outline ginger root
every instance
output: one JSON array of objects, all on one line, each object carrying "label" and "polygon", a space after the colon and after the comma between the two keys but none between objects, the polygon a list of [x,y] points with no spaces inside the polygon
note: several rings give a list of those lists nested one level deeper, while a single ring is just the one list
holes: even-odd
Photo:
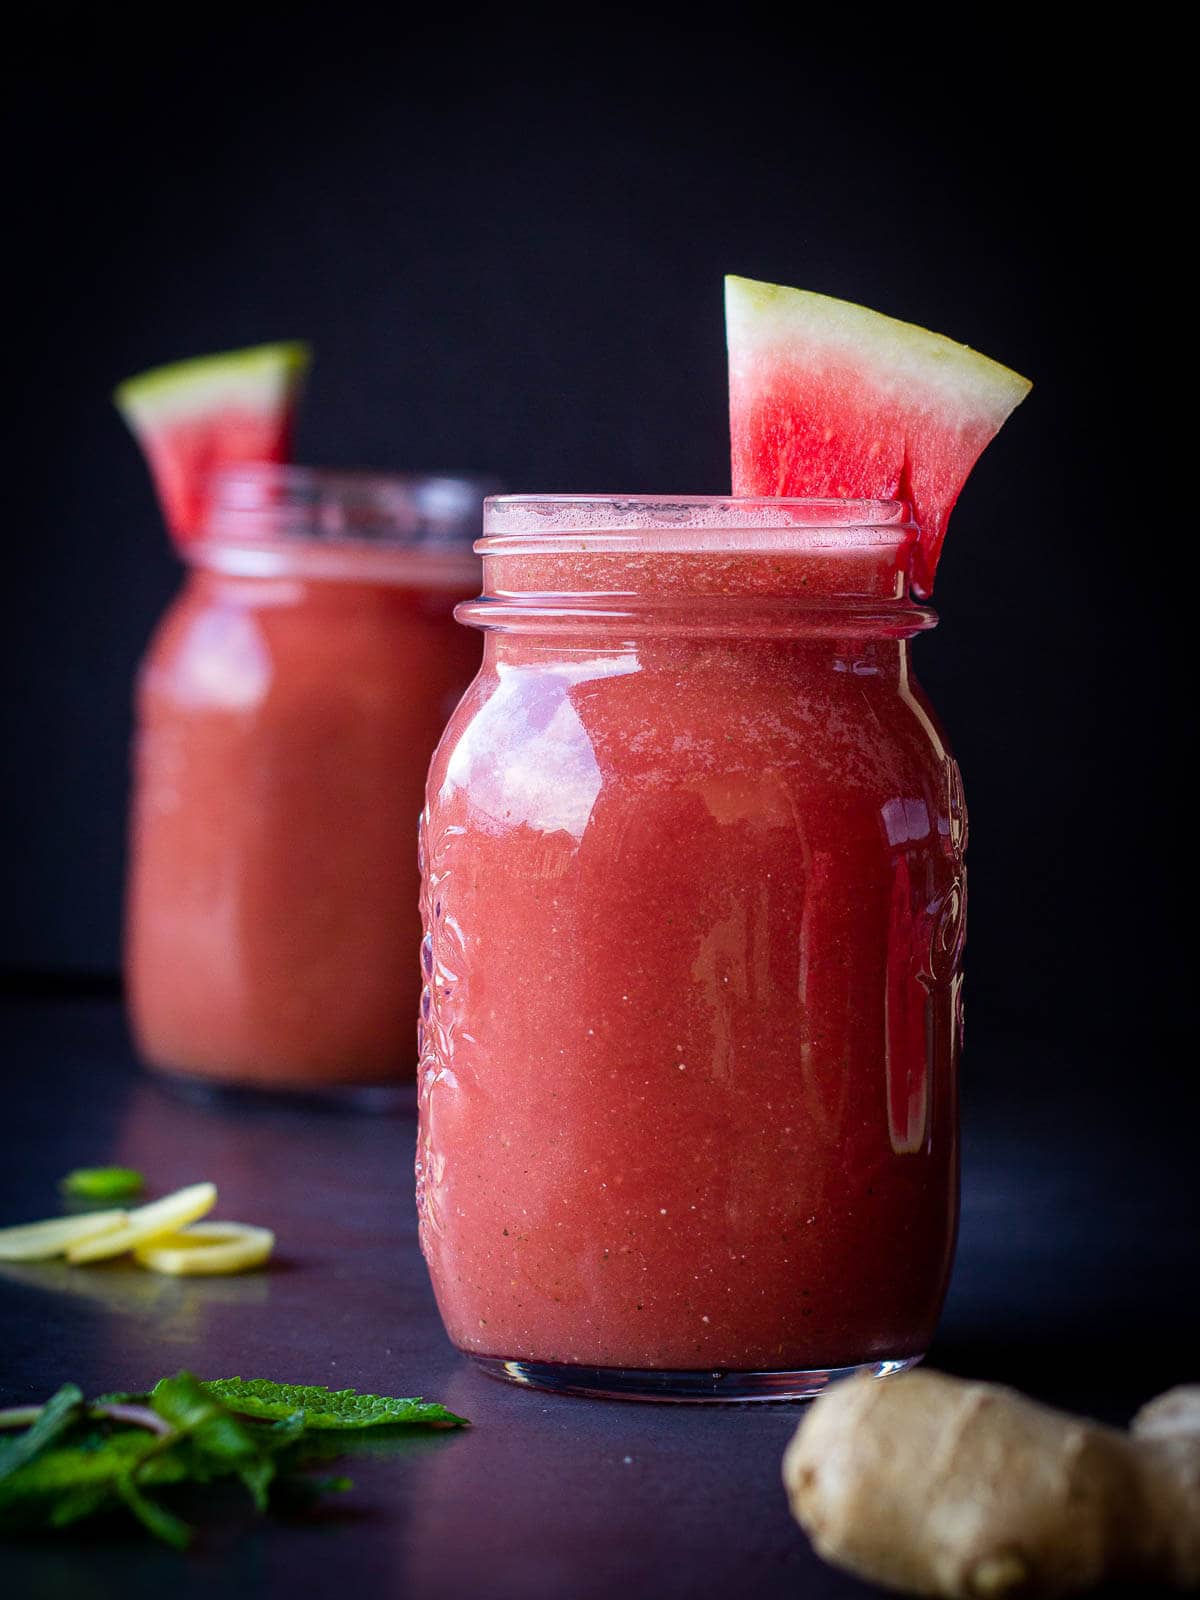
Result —
[{"label": "ginger root", "polygon": [[1109,1579],[1133,1579],[1190,1588],[1200,1586],[1200,1386],[1175,1389],[1142,1408],[1128,1433],[1047,1408],[1010,1389],[925,1371],[882,1379],[859,1377],[834,1385],[814,1402],[786,1451],[782,1470],[793,1512],[823,1558],[877,1583],[914,1594],[980,1600],[1011,1595],[1052,1597],[1076,1594]]}]

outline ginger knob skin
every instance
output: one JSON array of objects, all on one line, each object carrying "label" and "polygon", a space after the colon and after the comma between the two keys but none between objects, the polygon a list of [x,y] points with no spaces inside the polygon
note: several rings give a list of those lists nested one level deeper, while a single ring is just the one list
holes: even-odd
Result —
[{"label": "ginger knob skin", "polygon": [[1200,1589],[1200,1386],[1180,1386],[1152,1400],[1135,1415],[1131,1426],[1132,1444],[1141,1462],[1146,1496],[1151,1505],[1157,1541],[1152,1550],[1152,1569],[1180,1589]]},{"label": "ginger knob skin", "polygon": [[1081,1593],[1105,1580],[1132,1579],[1190,1588],[1200,1585],[1200,1387],[1174,1390],[1142,1409],[1129,1434],[1050,1409],[1006,1388],[922,1371],[881,1380],[861,1376],[835,1385],[814,1402],[784,1455],[783,1474],[793,1512],[822,1557],[874,1582],[913,1594],[979,1600],[1007,1596],[1054,1597]]}]

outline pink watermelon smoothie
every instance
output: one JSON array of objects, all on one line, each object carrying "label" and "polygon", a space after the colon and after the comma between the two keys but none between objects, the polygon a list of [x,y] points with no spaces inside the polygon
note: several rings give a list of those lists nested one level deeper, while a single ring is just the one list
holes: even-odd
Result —
[{"label": "pink watermelon smoothie", "polygon": [[483,668],[442,738],[429,778],[423,819],[425,962],[417,1167],[422,1243],[447,1331],[463,1351],[504,1362],[577,1369],[788,1374],[914,1358],[927,1347],[948,1280],[957,1210],[956,1065],[965,892],[965,817],[957,768],[910,666],[910,637],[935,619],[908,598],[916,535],[901,505],[857,503],[546,499],[491,501],[485,527],[485,599],[459,608],[460,619],[487,630]]},{"label": "pink watermelon smoothie", "polygon": [[[415,961],[402,959],[420,941],[414,839],[430,750],[478,664],[478,641],[451,620],[453,603],[476,590],[479,564],[462,542],[411,542],[423,495],[451,491],[455,525],[479,514],[474,485],[255,467],[223,481],[211,526],[188,545],[189,579],[160,624],[139,674],[126,927],[126,984],[134,1033],[144,1059],[162,1071],[214,1082],[291,1090],[412,1078],[419,982]],[[334,519],[360,536],[327,538],[319,530]]]}]

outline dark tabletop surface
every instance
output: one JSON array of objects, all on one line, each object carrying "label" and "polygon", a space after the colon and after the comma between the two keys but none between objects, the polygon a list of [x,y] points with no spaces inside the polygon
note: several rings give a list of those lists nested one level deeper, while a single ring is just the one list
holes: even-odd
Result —
[{"label": "dark tabletop surface", "polygon": [[[115,999],[43,997],[4,1001],[0,1225],[55,1213],[57,1177],[72,1167],[114,1161],[144,1169],[156,1192],[208,1177],[220,1185],[219,1214],[275,1227],[279,1253],[269,1272],[211,1281],[165,1279],[122,1264],[96,1269],[0,1265],[0,1405],[41,1400],[68,1377],[90,1392],[140,1388],[183,1366],[206,1376],[258,1376],[436,1398],[472,1420],[470,1431],[422,1437],[349,1465],[356,1487],[305,1522],[259,1522],[238,1512],[208,1527],[185,1556],[119,1530],[0,1545],[0,1594],[18,1600],[210,1596],[412,1596],[424,1600],[568,1600],[867,1595],[878,1592],[820,1564],[789,1517],[779,1482],[779,1459],[803,1409],[797,1405],[659,1406],[550,1397],[491,1381],[447,1345],[418,1252],[412,1194],[414,1095],[376,1112],[189,1098],[138,1072]],[[963,1223],[954,1282],[930,1363],[951,1371],[1019,1384],[1046,1399],[1121,1423],[1152,1393],[1197,1376],[1197,1319],[1185,1293],[1198,1265],[1194,1141],[1183,1105],[1145,1103],[1131,1062],[1128,1105],[1090,1089],[1080,1065],[1028,1040],[970,1042],[983,1081],[1004,1084],[1003,1054],[1021,1059],[1020,1094],[967,1097]]]}]

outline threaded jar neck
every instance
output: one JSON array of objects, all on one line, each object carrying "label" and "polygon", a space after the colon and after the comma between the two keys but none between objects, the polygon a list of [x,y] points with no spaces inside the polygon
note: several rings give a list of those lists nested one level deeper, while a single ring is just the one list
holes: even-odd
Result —
[{"label": "threaded jar neck", "polygon": [[232,467],[216,477],[205,527],[185,553],[194,565],[239,577],[294,577],[471,588],[478,581],[479,565],[472,551],[487,483],[469,478],[334,471],[295,466],[258,463]]},{"label": "threaded jar neck", "polygon": [[701,497],[503,496],[485,502],[483,538],[475,547],[484,559],[484,596],[457,608],[460,621],[488,629],[721,635],[758,634],[906,637],[935,625],[936,614],[912,601],[912,567],[918,533],[904,504],[897,502]]}]

